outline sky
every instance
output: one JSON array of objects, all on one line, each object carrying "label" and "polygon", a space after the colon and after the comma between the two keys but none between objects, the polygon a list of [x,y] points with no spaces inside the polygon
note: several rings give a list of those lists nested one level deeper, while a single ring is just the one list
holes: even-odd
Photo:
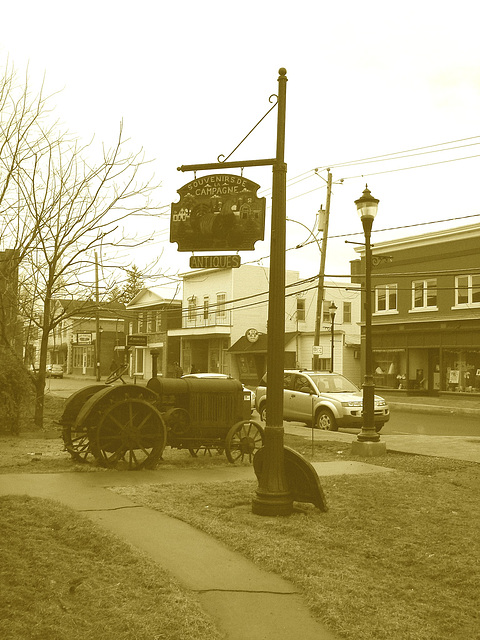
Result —
[{"label": "sky", "polygon": [[[214,162],[220,154],[227,156],[271,107],[269,97],[278,91],[278,68],[287,68],[286,140],[287,186],[287,267],[307,278],[319,272],[319,246],[311,236],[318,210],[326,204],[327,167],[331,169],[333,182],[326,264],[326,276],[348,275],[355,246],[344,241],[362,242],[363,236],[354,201],[361,196],[366,183],[380,201],[372,241],[382,241],[480,222],[479,190],[480,160],[480,48],[478,44],[478,5],[473,1],[409,0],[399,3],[372,0],[316,1],[248,0],[241,2],[216,1],[88,0],[81,2],[19,0],[2,8],[0,58],[3,67],[8,58],[21,73],[27,68],[31,84],[40,86],[44,76],[47,92],[54,92],[55,116],[82,140],[114,145],[121,119],[133,149],[143,149],[150,162],[148,171],[161,186],[155,192],[158,216],[131,221],[139,237],[151,237],[151,243],[122,257],[143,269],[155,258],[160,256],[156,276],[146,283],[172,288],[178,273],[189,272],[189,255],[169,242],[170,204],[178,200],[177,190],[195,176],[177,171],[179,165]],[[231,160],[253,160],[275,156],[277,109],[273,110],[233,155]],[[272,167],[246,168],[243,175],[260,185],[259,195],[267,197],[265,241],[256,243],[255,251],[241,253],[242,262],[269,265]],[[108,250],[101,260],[114,258]]]}]

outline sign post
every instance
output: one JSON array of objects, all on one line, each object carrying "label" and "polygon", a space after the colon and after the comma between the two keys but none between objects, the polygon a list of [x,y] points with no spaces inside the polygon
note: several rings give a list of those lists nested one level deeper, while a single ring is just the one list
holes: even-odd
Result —
[{"label": "sign post", "polygon": [[245,161],[227,161],[209,164],[186,165],[179,167],[179,171],[191,171],[253,166],[263,166],[272,165],[273,171],[269,294],[267,348],[267,403],[264,454],[258,481],[258,487],[252,501],[252,513],[271,516],[290,514],[293,510],[293,497],[288,485],[285,470],[283,415],[283,392],[285,313],[285,260],[286,238],[286,182],[287,166],[284,159],[287,73],[283,67],[279,71],[277,103],[278,107],[276,157],[272,159]]}]

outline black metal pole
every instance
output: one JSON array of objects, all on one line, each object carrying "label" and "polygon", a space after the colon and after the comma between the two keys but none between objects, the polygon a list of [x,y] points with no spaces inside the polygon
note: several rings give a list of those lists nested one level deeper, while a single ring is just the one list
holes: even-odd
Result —
[{"label": "black metal pole", "polygon": [[293,511],[293,499],[289,491],[284,467],[283,392],[285,317],[285,259],[286,237],[286,181],[287,167],[284,160],[285,140],[286,88],[287,79],[285,68],[280,68],[279,75],[277,137],[276,159],[273,168],[271,238],[267,342],[267,390],[266,423],[264,444],[265,454],[258,486],[252,502],[252,512],[259,515],[287,515]]},{"label": "black metal pole", "polygon": [[335,317],[336,316],[332,315],[331,320],[331,366],[330,370],[332,374],[334,370],[334,321]]},{"label": "black metal pole", "polygon": [[363,387],[363,425],[361,430],[357,437],[358,441],[365,442],[378,442],[380,438],[379,434],[375,430],[374,417],[374,390],[372,338],[372,301],[371,278],[372,259],[371,244],[371,231],[373,222],[373,218],[363,216],[362,221],[365,237],[365,373]]}]

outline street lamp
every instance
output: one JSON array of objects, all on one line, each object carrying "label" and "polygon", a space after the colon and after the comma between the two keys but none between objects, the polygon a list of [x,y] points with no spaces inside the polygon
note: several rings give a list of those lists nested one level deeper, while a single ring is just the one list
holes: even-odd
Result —
[{"label": "street lamp", "polygon": [[332,301],[329,307],[329,312],[331,323],[331,365],[330,370],[332,374],[334,370],[334,323],[337,307],[333,301]]},{"label": "street lamp", "polygon": [[380,435],[375,431],[374,416],[374,407],[375,406],[373,368],[372,333],[372,298],[371,275],[372,264],[371,241],[371,232],[374,218],[377,214],[379,199],[373,198],[367,184],[362,197],[355,201],[358,213],[362,222],[365,238],[365,369],[364,382],[362,386],[363,392],[363,421],[362,428],[356,439],[352,444],[352,453],[360,455],[382,455],[386,450],[385,443],[380,442]]}]

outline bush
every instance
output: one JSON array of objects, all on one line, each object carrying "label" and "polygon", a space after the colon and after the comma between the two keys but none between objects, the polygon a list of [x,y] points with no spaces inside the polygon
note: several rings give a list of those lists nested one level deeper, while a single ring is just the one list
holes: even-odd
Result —
[{"label": "bush", "polygon": [[0,432],[14,434],[18,434],[22,428],[31,423],[34,404],[34,389],[33,382],[26,368],[12,352],[4,347],[0,347]]}]

